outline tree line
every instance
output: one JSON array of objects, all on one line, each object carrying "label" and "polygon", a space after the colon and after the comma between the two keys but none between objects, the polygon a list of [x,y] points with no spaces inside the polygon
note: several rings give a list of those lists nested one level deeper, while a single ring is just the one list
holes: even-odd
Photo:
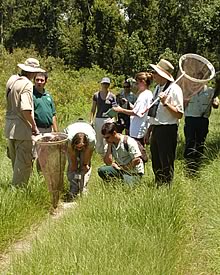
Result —
[{"label": "tree line", "polygon": [[0,42],[2,47],[11,52],[16,48],[35,48],[41,55],[61,58],[74,69],[96,65],[114,74],[132,75],[138,71],[147,69],[149,63],[156,63],[159,58],[164,56],[177,66],[179,57],[183,54],[191,52],[199,54],[210,60],[218,71],[220,67],[220,32],[220,1],[215,0],[100,0],[19,0],[2,0],[0,6]]}]

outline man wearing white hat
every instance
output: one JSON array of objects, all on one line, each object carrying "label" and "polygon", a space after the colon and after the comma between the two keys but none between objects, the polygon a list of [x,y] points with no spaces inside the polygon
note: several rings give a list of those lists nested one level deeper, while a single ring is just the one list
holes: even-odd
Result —
[{"label": "man wearing white hat", "polygon": [[40,67],[39,60],[32,58],[28,58],[24,64],[18,64],[18,66],[21,70],[21,75],[12,75],[9,79],[6,85],[6,98],[7,102],[6,113],[5,135],[8,140],[8,152],[12,163],[13,175],[12,184],[19,186],[28,182],[32,168],[32,134],[36,135],[39,131],[34,120],[33,107],[33,85],[31,81],[37,72],[45,72]]},{"label": "man wearing white hat", "polygon": [[153,74],[154,80],[157,84],[154,93],[154,99],[159,98],[159,100],[149,109],[148,114],[150,117],[150,126],[146,136],[146,142],[148,142],[150,135],[150,146],[152,158],[152,165],[155,176],[155,179],[157,186],[164,184],[170,184],[173,178],[175,154],[177,142],[177,135],[179,119],[181,119],[184,111],[183,106],[183,96],[181,88],[177,84],[173,83],[174,81],[172,74],[171,74],[174,68],[170,62],[162,58],[157,65],[151,64],[149,65],[154,69]]}]

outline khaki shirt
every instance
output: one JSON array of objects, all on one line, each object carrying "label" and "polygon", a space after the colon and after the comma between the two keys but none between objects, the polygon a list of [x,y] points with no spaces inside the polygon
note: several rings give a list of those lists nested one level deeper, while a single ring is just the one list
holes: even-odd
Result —
[{"label": "khaki shirt", "polygon": [[185,117],[203,117],[207,118],[210,116],[211,112],[213,95],[214,95],[214,89],[205,85],[203,89],[199,92],[191,97],[190,101],[189,101],[184,113]]},{"label": "khaki shirt", "polygon": [[7,139],[27,140],[31,140],[32,132],[31,126],[29,122],[24,118],[22,111],[27,110],[33,111],[33,85],[31,81],[27,78],[23,76],[22,77],[13,75],[9,79],[6,85],[6,96],[7,100],[6,115],[5,135]]}]

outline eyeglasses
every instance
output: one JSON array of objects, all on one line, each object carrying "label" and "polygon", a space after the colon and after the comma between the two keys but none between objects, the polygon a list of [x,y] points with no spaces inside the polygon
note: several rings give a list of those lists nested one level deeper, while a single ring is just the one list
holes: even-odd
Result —
[{"label": "eyeglasses", "polygon": [[124,88],[130,88],[130,86],[124,86]]},{"label": "eyeglasses", "polygon": [[35,78],[35,82],[39,82],[44,83],[45,81],[45,79],[43,78]]}]

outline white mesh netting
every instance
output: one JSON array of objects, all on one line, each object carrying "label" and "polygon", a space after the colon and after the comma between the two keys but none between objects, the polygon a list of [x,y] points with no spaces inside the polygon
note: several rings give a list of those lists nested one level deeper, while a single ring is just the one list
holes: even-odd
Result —
[{"label": "white mesh netting", "polygon": [[193,95],[199,92],[208,81],[212,79],[215,75],[215,70],[213,66],[208,60],[203,57],[196,54],[185,54],[180,58],[179,63],[179,71],[177,75],[177,79],[179,76],[180,78],[177,82],[178,85],[182,88],[184,99],[186,100],[190,99]]}]

